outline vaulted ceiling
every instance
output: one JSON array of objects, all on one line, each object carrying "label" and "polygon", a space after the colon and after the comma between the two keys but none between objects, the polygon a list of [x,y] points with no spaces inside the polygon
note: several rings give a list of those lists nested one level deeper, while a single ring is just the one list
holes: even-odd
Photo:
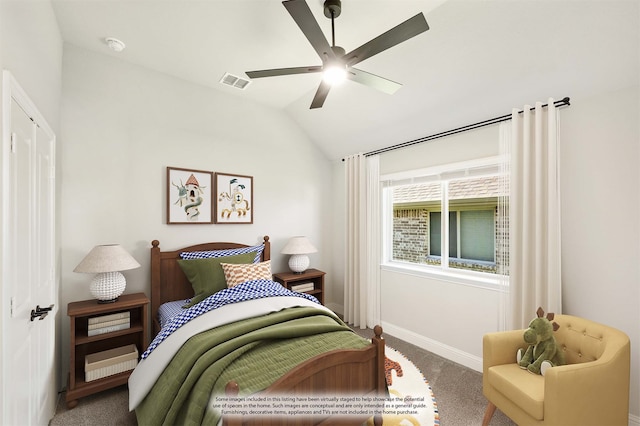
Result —
[{"label": "vaulted ceiling", "polygon": [[[581,1],[567,0],[342,0],[342,13],[335,22],[336,43],[348,52],[420,12],[425,14],[430,30],[358,64],[358,68],[404,84],[397,93],[389,95],[350,81],[331,90],[322,109],[308,109],[320,80],[319,73],[256,79],[243,91],[218,83],[225,72],[247,79],[245,71],[321,64],[320,59],[279,0],[52,0],[63,38],[67,43],[109,55],[189,81],[285,111],[333,161],[350,154],[396,144],[510,112],[510,108],[550,97],[570,96],[574,100],[638,84],[640,47],[639,39],[640,13],[638,0]],[[323,15],[323,0],[306,0],[330,43],[332,22]],[[104,37],[115,37],[126,43],[126,50],[116,53],[108,49]]]}]

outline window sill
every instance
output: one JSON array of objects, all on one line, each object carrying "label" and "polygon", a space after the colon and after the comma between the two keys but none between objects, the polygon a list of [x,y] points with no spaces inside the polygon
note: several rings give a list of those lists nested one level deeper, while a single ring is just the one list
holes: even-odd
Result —
[{"label": "window sill", "polygon": [[393,261],[381,264],[381,270],[407,274],[415,276],[445,281],[455,284],[482,288],[494,291],[503,291],[503,287],[508,285],[508,277],[494,274],[487,274],[469,271],[446,269],[438,267]]}]

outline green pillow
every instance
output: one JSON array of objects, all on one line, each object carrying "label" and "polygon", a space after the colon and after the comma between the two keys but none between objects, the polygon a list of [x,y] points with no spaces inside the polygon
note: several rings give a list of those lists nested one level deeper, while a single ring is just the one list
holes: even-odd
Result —
[{"label": "green pillow", "polygon": [[227,287],[225,276],[220,263],[245,264],[253,263],[255,257],[255,253],[247,253],[238,255],[223,257],[201,259],[179,260],[177,261],[187,278],[191,284],[194,291],[194,295],[188,303],[182,306],[184,308],[191,307],[215,293]]}]

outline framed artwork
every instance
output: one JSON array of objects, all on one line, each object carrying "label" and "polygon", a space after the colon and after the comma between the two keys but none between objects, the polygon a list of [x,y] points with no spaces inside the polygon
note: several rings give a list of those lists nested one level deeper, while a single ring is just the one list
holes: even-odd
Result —
[{"label": "framed artwork", "polygon": [[166,214],[167,220],[167,224],[209,224],[213,222],[213,172],[206,171],[167,167],[167,210]]},{"label": "framed artwork", "polygon": [[249,176],[215,173],[215,224],[231,223],[229,224],[253,223],[253,177]]}]

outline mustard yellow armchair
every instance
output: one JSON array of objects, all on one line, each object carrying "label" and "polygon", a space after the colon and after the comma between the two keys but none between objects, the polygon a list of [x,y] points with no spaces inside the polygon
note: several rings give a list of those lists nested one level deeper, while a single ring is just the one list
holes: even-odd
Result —
[{"label": "mustard yellow armchair", "polygon": [[556,341],[565,354],[567,365],[549,368],[543,376],[533,374],[520,368],[516,362],[517,348],[526,348],[523,338],[523,330],[490,333],[483,336],[483,393],[489,402],[483,420],[483,426],[488,426],[496,407],[520,426],[531,425],[581,426],[628,425],[630,372],[630,341],[626,334],[616,329],[592,321],[569,315],[556,315],[554,319],[561,327],[555,332]]}]

